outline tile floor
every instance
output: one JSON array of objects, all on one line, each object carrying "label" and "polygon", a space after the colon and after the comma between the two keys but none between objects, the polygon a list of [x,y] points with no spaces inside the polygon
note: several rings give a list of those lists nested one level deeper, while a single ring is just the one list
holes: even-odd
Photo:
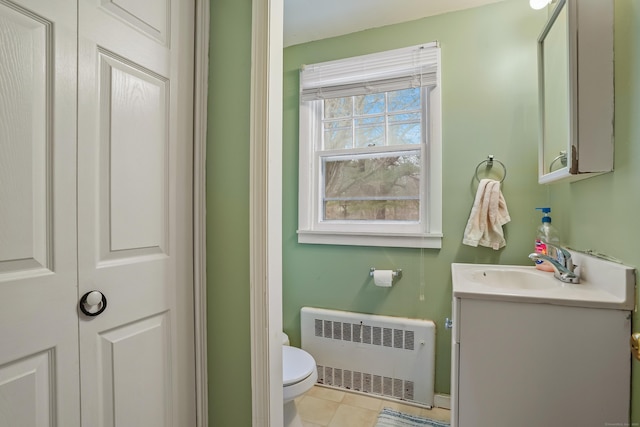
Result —
[{"label": "tile floor", "polygon": [[441,408],[427,409],[403,404],[398,402],[381,399],[366,395],[319,386],[314,386],[309,392],[298,398],[296,405],[304,427],[374,427],[381,408],[386,407],[403,412],[449,422],[450,418],[449,411]]}]

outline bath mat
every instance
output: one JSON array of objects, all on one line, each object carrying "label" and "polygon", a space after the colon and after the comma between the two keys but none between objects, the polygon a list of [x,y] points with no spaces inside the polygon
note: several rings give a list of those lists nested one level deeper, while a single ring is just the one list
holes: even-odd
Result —
[{"label": "bath mat", "polygon": [[449,427],[451,424],[441,421],[439,421],[426,418],[420,416],[412,415],[400,412],[387,408],[383,408],[379,415],[375,427]]}]

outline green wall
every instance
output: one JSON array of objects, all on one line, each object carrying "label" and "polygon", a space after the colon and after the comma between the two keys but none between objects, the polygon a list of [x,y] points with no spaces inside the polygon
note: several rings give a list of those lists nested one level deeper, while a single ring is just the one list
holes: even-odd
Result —
[{"label": "green wall", "polygon": [[[537,105],[535,67],[535,41],[545,14],[531,11],[524,0],[511,1],[324,41],[291,47],[285,50],[283,250],[284,262],[284,328],[299,345],[299,307],[306,305],[434,319],[438,327],[437,392],[449,392],[449,332],[443,328],[443,318],[450,315],[451,281],[449,271],[450,262],[525,264],[539,217],[531,208],[549,204],[554,208],[554,220],[571,246],[596,250],[620,258],[629,265],[640,266],[640,243],[637,220],[640,202],[640,0],[616,0],[616,172],[572,184],[536,185]],[[442,44],[443,80],[444,243],[441,251],[302,245],[296,244],[297,210],[297,72],[299,65],[426,42],[437,39]],[[217,273],[208,277],[209,426],[251,426],[249,275],[249,113],[251,0],[211,0],[211,28],[207,170],[207,233],[208,269]],[[513,221],[506,226],[507,247],[499,252],[459,244],[473,198],[473,169],[490,153],[505,163],[510,173],[503,188]],[[391,291],[373,288],[367,279],[368,267],[403,268],[406,275]],[[633,420],[640,421],[640,393],[632,393]],[[633,389],[640,390],[639,372],[634,368]],[[426,299],[420,301],[421,285]],[[635,313],[634,325],[640,320]]]},{"label": "green wall", "polygon": [[249,141],[251,38],[251,0],[211,0],[211,17],[208,139],[207,152],[207,278],[208,328],[209,414],[209,426],[251,426],[251,405],[249,279]]},{"label": "green wall", "polygon": [[[570,184],[557,184],[550,186],[549,202],[554,206],[559,224],[565,232],[567,244],[578,249],[591,249],[618,258],[626,264],[635,267],[640,266],[640,169],[640,0],[615,0],[615,157],[614,172]],[[637,368],[639,363],[635,360],[632,365],[632,421],[640,423],[640,373]],[[635,312],[633,322],[635,331],[639,330],[640,315]]]},{"label": "green wall", "polygon": [[[537,185],[537,58],[536,41],[546,18],[546,11],[533,11],[526,0],[510,0],[505,2],[290,47],[284,50],[283,231],[283,324],[294,345],[300,344],[300,307],[309,306],[433,320],[437,326],[436,361],[436,392],[450,393],[450,331],[444,328],[444,319],[451,316],[451,287],[450,266],[451,262],[527,264],[540,216],[534,209],[547,201],[547,188]],[[443,155],[443,244],[441,250],[297,244],[298,149],[298,73],[301,65],[409,46],[435,40],[440,41],[442,60]],[[462,245],[461,240],[475,195],[474,170],[491,153],[506,165],[509,173],[502,189],[513,221],[506,226],[507,247],[499,251]],[[402,268],[404,277],[391,289],[374,287],[368,275],[371,266],[381,269]]]}]

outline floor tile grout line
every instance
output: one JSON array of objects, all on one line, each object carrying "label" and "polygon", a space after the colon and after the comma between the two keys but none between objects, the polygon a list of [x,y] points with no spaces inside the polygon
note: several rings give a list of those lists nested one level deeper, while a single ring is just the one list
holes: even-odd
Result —
[{"label": "floor tile grout line", "polygon": [[[385,407],[390,407],[395,410],[411,413],[415,415],[431,418],[438,420],[441,419],[446,422],[450,422],[448,412],[445,408],[432,408],[437,411],[431,414],[427,413],[422,409],[416,412],[415,408],[407,404],[391,402],[386,399],[380,399],[374,396],[368,396],[357,393],[350,393],[347,391],[341,391],[323,387],[315,387],[302,397],[310,396],[321,401],[329,403],[335,407],[327,424],[322,424],[329,427],[335,422],[339,421],[336,417],[342,406],[352,408],[357,408],[367,412],[378,413]],[[378,407],[373,409],[366,404],[364,407],[356,403],[359,397],[378,401]],[[368,423],[357,425],[351,425],[348,427],[374,427],[377,421],[377,417],[372,424]],[[346,399],[347,396],[353,396],[353,398]],[[304,422],[312,422],[303,418]],[[344,402],[351,402],[352,404]]]}]

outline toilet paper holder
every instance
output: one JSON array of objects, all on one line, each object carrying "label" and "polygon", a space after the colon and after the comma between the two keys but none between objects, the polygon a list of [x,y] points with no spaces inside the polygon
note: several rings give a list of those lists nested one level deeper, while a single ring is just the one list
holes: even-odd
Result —
[{"label": "toilet paper holder", "polygon": [[[394,279],[398,279],[402,278],[402,270],[400,269],[396,269],[398,270],[392,270],[392,276]],[[374,275],[374,271],[377,269],[371,266],[369,274],[372,278]]]}]

